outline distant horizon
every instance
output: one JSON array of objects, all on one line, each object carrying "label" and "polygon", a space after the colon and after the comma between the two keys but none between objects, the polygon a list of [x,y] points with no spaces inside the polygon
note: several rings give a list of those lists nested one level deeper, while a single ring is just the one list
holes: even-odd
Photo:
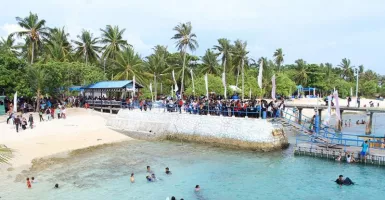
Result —
[{"label": "distant horizon", "polygon": [[[378,26],[381,22],[385,21],[385,2],[374,0],[369,3],[363,4],[358,0],[353,0],[346,3],[327,0],[320,2],[309,2],[305,0],[298,0],[291,2],[276,0],[271,2],[244,0],[238,2],[213,0],[209,2],[198,0],[192,4],[185,10],[185,4],[170,0],[160,2],[148,0],[137,2],[133,1],[113,0],[106,2],[99,0],[70,0],[66,2],[53,2],[44,0],[34,3],[27,1],[17,4],[17,10],[13,9],[4,10],[0,15],[0,37],[5,37],[9,34],[18,30],[18,26],[15,17],[26,17],[30,11],[38,14],[40,19],[45,19],[48,27],[64,27],[70,34],[70,38],[74,39],[80,34],[82,29],[89,30],[96,36],[100,36],[100,29],[108,25],[117,25],[121,28],[127,29],[123,37],[144,57],[150,55],[154,46],[159,44],[167,46],[169,51],[176,52],[175,41],[171,40],[173,33],[172,28],[179,23],[190,21],[197,36],[199,47],[192,55],[203,56],[206,50],[213,47],[219,38],[226,38],[232,41],[239,39],[248,42],[249,56],[254,59],[261,57],[273,58],[273,54],[276,49],[282,48],[285,58],[283,65],[291,64],[298,59],[303,59],[309,64],[332,63],[335,68],[343,58],[350,59],[352,66],[364,65],[365,70],[369,69],[381,75],[385,75],[385,70],[380,59],[382,55],[382,48],[385,44],[385,28]],[[1,4],[6,8],[16,7],[12,1]]]}]

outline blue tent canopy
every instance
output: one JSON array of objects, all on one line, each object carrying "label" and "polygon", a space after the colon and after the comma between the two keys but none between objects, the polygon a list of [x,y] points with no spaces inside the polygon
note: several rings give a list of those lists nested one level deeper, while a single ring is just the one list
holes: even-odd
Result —
[{"label": "blue tent canopy", "polygon": [[69,91],[72,91],[70,92],[75,91],[81,92],[79,91],[83,91],[85,90],[81,88],[84,86],[71,86],[70,88],[69,86]]},{"label": "blue tent canopy", "polygon": [[[95,90],[104,91],[127,91],[131,89],[133,89],[133,81],[131,80],[122,80],[120,81],[103,81],[88,85],[89,86],[82,87],[82,89],[92,91],[97,91]],[[137,83],[135,83],[135,88],[143,88],[143,86]]]}]

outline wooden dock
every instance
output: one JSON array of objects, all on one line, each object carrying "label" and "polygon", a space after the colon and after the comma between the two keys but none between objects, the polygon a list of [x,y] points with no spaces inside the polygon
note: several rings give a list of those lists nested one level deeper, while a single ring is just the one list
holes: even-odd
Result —
[{"label": "wooden dock", "polygon": [[346,158],[347,154],[353,155],[353,156],[357,163],[369,164],[374,165],[385,166],[385,149],[375,148],[369,148],[369,155],[366,156],[366,161],[365,163],[364,158],[360,159],[361,147],[337,145],[333,147],[326,148],[325,144],[317,143],[313,143],[307,142],[309,143],[301,143],[297,144],[294,148],[294,155],[299,156],[309,156],[322,158],[326,159],[335,160],[341,154],[341,162],[346,162]]}]

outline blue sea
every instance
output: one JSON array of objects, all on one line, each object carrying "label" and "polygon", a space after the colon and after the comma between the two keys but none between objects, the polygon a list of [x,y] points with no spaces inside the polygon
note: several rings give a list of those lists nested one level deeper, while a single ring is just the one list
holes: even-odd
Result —
[{"label": "blue sea", "polygon": [[[265,200],[274,199],[296,200],[301,199],[326,199],[335,200],[346,199],[350,200],[359,199],[383,199],[385,188],[385,167],[357,164],[340,163],[311,157],[293,156],[293,144],[287,149],[280,152],[273,152],[267,153],[226,149],[190,143],[135,141],[131,141],[122,143],[76,152],[65,158],[54,160],[41,161],[41,166],[35,171],[25,172],[29,177],[34,176],[38,182],[33,184],[31,189],[27,189],[25,181],[15,182],[15,175],[0,174],[0,199],[23,200],[45,199],[62,200],[99,200],[112,199],[165,200],[169,197],[174,196],[178,199],[184,198],[185,200],[196,199],[214,200],[257,199]],[[352,179],[357,185],[339,187],[334,181],[341,174]],[[155,182],[147,182],[145,178],[148,164],[159,179]],[[377,121],[375,133],[382,136],[381,130],[384,123],[379,121],[385,117],[380,117]],[[359,134],[365,127],[352,126],[346,129]],[[130,173],[135,173],[135,183],[130,182]],[[172,175],[168,175],[164,173],[166,167],[170,168]],[[200,185],[201,189],[197,194],[194,190],[195,185]],[[60,185],[60,189],[52,189],[56,182]],[[352,118],[360,118],[359,115],[345,115]],[[292,143],[295,138],[289,138]]]}]

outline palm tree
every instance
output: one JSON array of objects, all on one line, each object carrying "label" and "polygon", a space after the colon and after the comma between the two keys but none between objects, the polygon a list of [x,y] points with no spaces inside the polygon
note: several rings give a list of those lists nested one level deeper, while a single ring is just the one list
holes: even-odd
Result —
[{"label": "palm tree", "polygon": [[244,42],[240,40],[236,40],[234,46],[233,55],[238,67],[237,68],[237,77],[236,86],[238,86],[239,72],[242,71],[242,99],[244,99],[244,68],[245,62],[248,62],[248,59],[247,54],[250,53],[246,50],[247,44],[246,40],[245,42]]},{"label": "palm tree", "polygon": [[302,85],[307,85],[309,77],[310,72],[307,64],[303,59],[299,59],[295,61],[296,65],[295,67],[296,71],[296,74],[294,76],[294,80],[295,80],[297,84]]},{"label": "palm tree", "polygon": [[0,145],[0,164],[5,163],[9,164],[8,162],[12,157],[12,150],[3,145]]},{"label": "palm tree", "polygon": [[28,74],[29,76],[30,86],[36,90],[36,100],[37,104],[36,107],[38,113],[40,109],[40,98],[42,91],[44,88],[44,84],[47,78],[46,72],[40,67],[35,67],[33,68],[29,68]]},{"label": "palm tree", "polygon": [[202,66],[200,71],[202,74],[206,74],[206,73],[210,74],[219,75],[220,73],[220,68],[218,68],[218,59],[217,61],[218,54],[216,54],[212,51],[209,49],[207,49],[205,55],[201,58],[202,62],[203,62],[201,66]]},{"label": "palm tree", "polygon": [[145,71],[143,74],[148,77],[151,77],[154,81],[154,85],[155,91],[154,89],[155,100],[157,97],[157,86],[158,80],[161,80],[162,76],[168,74],[168,70],[169,66],[167,60],[169,53],[167,50],[167,47],[161,46],[162,45],[158,45],[153,48],[154,52],[154,53],[147,57],[147,61],[145,63]]},{"label": "palm tree", "polygon": [[338,66],[342,69],[342,78],[346,80],[351,80],[353,75],[353,70],[351,64],[350,59],[348,59],[344,58]]},{"label": "palm tree", "polygon": [[219,39],[218,40],[218,45],[214,45],[214,47],[213,49],[217,50],[222,56],[221,58],[222,62],[223,72],[226,73],[226,65],[230,64],[231,62],[231,51],[232,47],[229,40],[225,38],[221,38]]},{"label": "palm tree", "polygon": [[97,61],[99,57],[98,52],[99,54],[101,47],[97,46],[98,40],[98,38],[93,38],[93,34],[88,31],[84,30],[83,30],[81,35],[76,36],[79,40],[77,41],[73,40],[71,41],[77,45],[75,49],[75,56],[80,57],[84,56],[85,61],[87,66],[88,61],[92,62],[96,62]]},{"label": "palm tree", "polygon": [[42,35],[43,37],[48,35],[47,30],[45,26],[45,20],[39,20],[37,14],[33,14],[30,12],[29,16],[28,16],[23,19],[19,17],[16,17],[16,19],[20,27],[21,27],[26,30],[16,32],[17,36],[22,37],[26,36],[29,40],[30,41],[29,46],[31,53],[30,63],[33,64],[34,59],[35,55],[35,50],[41,48],[41,39]]},{"label": "palm tree", "polygon": [[48,37],[44,38],[47,54],[46,56],[52,59],[59,61],[65,61],[69,59],[71,51],[72,51],[72,47],[68,39],[70,33],[66,33],[63,26],[63,28],[57,28],[49,29],[50,31],[50,35],[49,33]]},{"label": "palm tree", "polygon": [[102,56],[102,59],[115,59],[117,53],[121,51],[121,49],[122,49],[128,45],[127,41],[122,39],[125,31],[125,29],[119,30],[119,27],[117,26],[112,27],[111,25],[107,25],[105,29],[100,29],[102,32],[100,43],[105,44],[105,45],[102,49],[104,52]]},{"label": "palm tree", "polygon": [[276,66],[277,64],[278,72],[280,72],[280,70],[281,65],[284,61],[284,57],[285,55],[283,53],[281,48],[278,49],[277,48],[273,55],[276,58],[274,59]]},{"label": "palm tree", "polygon": [[184,78],[185,64],[186,58],[187,48],[191,50],[189,51],[193,51],[199,46],[195,38],[197,37],[195,33],[192,33],[192,27],[191,22],[186,22],[188,23],[181,23],[172,29],[177,32],[171,39],[173,39],[177,40],[176,42],[176,46],[179,51],[183,54],[182,75],[181,85],[181,89],[180,93],[183,99],[184,83]]},{"label": "palm tree", "polygon": [[133,77],[135,74],[136,80],[141,83],[144,83],[144,78],[142,73],[141,72],[143,63],[141,58],[138,53],[136,53],[132,47],[124,47],[121,52],[119,52],[115,60],[113,60],[114,64],[115,64],[120,68],[121,72],[117,74],[114,78],[114,79],[121,80],[128,80],[129,77]]},{"label": "palm tree", "polygon": [[0,49],[1,49],[12,54],[17,56],[18,54],[19,56],[19,52],[16,50],[20,47],[16,46],[15,45],[15,39],[14,39],[12,34],[10,34],[6,39],[2,38],[1,37],[0,44]]}]

